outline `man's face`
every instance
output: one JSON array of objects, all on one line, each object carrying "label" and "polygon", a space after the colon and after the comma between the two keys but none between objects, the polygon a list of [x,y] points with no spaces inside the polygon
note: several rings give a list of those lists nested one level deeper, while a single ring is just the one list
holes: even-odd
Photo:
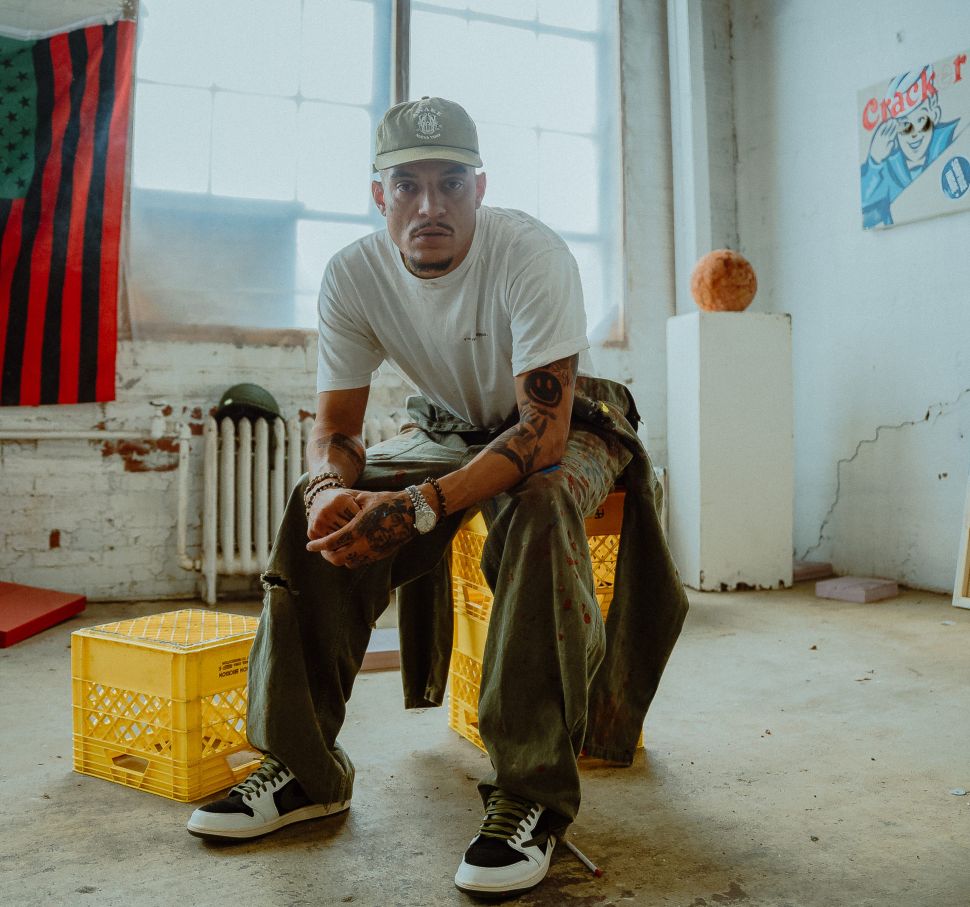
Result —
[{"label": "man's face", "polygon": [[920,164],[926,156],[933,132],[935,121],[939,115],[939,107],[931,111],[929,102],[925,101],[904,115],[896,118],[896,134],[899,146],[903,154],[911,164]]},{"label": "man's face", "polygon": [[475,174],[473,168],[449,161],[427,160],[400,165],[381,172],[381,180],[372,182],[372,193],[378,208],[387,220],[387,229],[410,271],[420,278],[440,277],[456,269],[468,253],[474,234],[477,208],[481,205],[486,182],[484,173]]}]

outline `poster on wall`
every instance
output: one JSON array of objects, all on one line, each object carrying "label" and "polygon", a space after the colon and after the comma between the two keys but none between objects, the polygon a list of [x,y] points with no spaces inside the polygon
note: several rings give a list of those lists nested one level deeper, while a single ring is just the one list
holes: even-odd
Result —
[{"label": "poster on wall", "polygon": [[880,228],[970,209],[970,66],[967,51],[959,51],[937,62],[918,66],[859,92],[858,103],[860,139],[862,228]]}]

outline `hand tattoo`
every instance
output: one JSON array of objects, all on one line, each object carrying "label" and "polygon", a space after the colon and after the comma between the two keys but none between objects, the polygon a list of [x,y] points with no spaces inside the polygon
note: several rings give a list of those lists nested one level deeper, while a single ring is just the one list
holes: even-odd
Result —
[{"label": "hand tattoo", "polygon": [[354,540],[364,537],[373,552],[381,554],[388,553],[407,541],[415,534],[410,503],[402,500],[396,500],[379,505],[362,516],[354,534]]}]

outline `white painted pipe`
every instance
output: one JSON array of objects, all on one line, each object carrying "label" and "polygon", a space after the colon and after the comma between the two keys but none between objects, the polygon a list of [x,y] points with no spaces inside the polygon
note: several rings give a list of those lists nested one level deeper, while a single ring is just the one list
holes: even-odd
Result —
[{"label": "white painted pipe", "polygon": [[271,503],[272,507],[271,520],[271,525],[274,538],[282,523],[287,494],[285,470],[286,435],[284,419],[278,418],[274,420],[273,429],[275,441]]},{"label": "white painted pipe", "polygon": [[252,455],[252,424],[248,418],[241,418],[237,425],[238,434],[237,457],[236,508],[238,553],[240,570],[244,575],[253,572],[252,561],[252,528],[253,506]]},{"label": "white painted pipe", "polygon": [[205,599],[208,604],[216,604],[217,554],[217,486],[218,464],[218,428],[214,418],[210,417],[206,421],[204,432],[203,519],[202,567],[205,590]]},{"label": "white painted pipe", "polygon": [[187,556],[187,515],[191,433],[188,424],[182,423],[179,430],[178,453],[178,487],[177,532],[178,560],[179,564],[183,569],[192,570],[199,569],[199,562]]},{"label": "white painted pipe", "polygon": [[[0,432],[0,441],[32,441],[55,440],[88,440],[93,441],[122,440],[145,441],[158,440],[158,437],[144,433],[105,431],[94,430],[88,431],[41,431],[29,432],[21,430],[5,430]],[[175,436],[169,435],[164,437],[172,438]]]},{"label": "white painted pipe", "polygon": [[261,572],[265,569],[268,558],[269,524],[268,514],[269,496],[268,440],[269,436],[267,421],[263,418],[256,421],[255,432],[253,495],[254,501],[254,518],[255,564],[256,571]]},{"label": "white painted pipe", "polygon": [[303,472],[302,459],[302,433],[300,421],[295,417],[287,421],[288,434],[287,455],[287,490],[291,491],[295,487]]},{"label": "white painted pipe", "polygon": [[221,443],[219,477],[219,518],[221,549],[223,557],[227,564],[233,564],[235,560],[235,522],[236,518],[235,481],[235,425],[228,417],[222,420],[220,428],[220,439]]}]

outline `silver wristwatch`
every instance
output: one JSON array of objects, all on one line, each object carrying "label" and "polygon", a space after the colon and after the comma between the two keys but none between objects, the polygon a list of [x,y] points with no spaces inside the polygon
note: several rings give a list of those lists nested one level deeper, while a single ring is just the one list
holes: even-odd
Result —
[{"label": "silver wristwatch", "polygon": [[414,510],[414,524],[418,533],[423,535],[433,530],[437,522],[437,516],[417,486],[412,485],[405,489],[412,502]]}]

